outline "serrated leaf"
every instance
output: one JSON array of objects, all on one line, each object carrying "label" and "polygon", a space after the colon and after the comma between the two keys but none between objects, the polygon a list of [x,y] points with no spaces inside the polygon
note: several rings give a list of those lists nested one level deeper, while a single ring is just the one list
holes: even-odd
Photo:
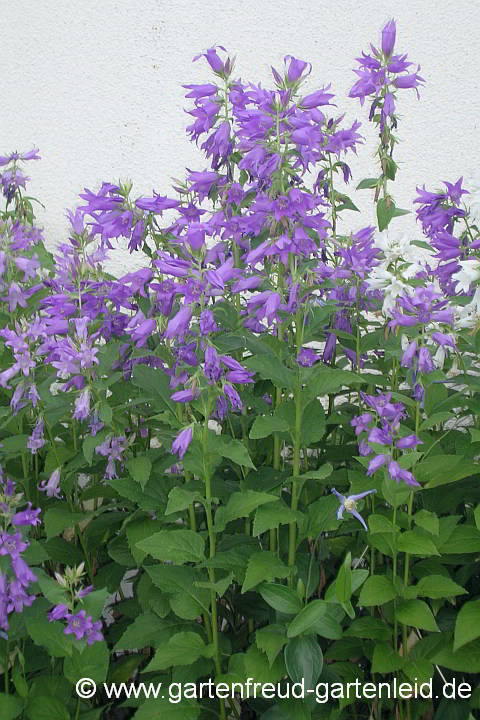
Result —
[{"label": "serrated leaf", "polygon": [[288,390],[293,390],[294,386],[294,380],[295,376],[292,370],[286,367],[277,356],[269,353],[268,357],[254,355],[246,359],[244,363],[246,367],[259,375],[262,379],[271,380],[277,388],[284,388]]},{"label": "serrated leaf", "polygon": [[223,597],[223,596],[233,580],[233,572],[230,572],[226,577],[218,580],[214,583],[210,582],[198,581],[194,584],[198,587],[203,588],[213,589],[219,597]]},{"label": "serrated leaf", "polygon": [[66,507],[64,508],[49,508],[44,515],[44,522],[47,540],[48,540],[60,534],[67,529],[74,528],[76,524],[82,523],[92,517],[92,513],[73,513]]},{"label": "serrated leaf", "polygon": [[367,578],[362,588],[358,601],[358,606],[363,606],[382,605],[392,600],[396,597],[397,593],[392,582],[383,576],[378,575]]},{"label": "serrated leaf", "polygon": [[442,554],[478,553],[480,550],[480,530],[472,525],[463,524],[455,527],[449,537],[439,547]]},{"label": "serrated leaf", "polygon": [[171,637],[167,643],[157,649],[154,657],[147,667],[145,672],[152,672],[166,669],[172,666],[185,665],[190,665],[201,657],[204,657],[210,654],[203,640],[199,634],[195,632],[182,632]]},{"label": "serrated leaf", "polygon": [[417,595],[434,599],[438,599],[451,597],[464,594],[468,594],[466,590],[452,580],[441,575],[428,575],[419,580],[415,587]]},{"label": "serrated leaf", "polygon": [[270,582],[278,578],[284,579],[292,573],[293,569],[284,565],[282,561],[274,552],[268,551],[262,551],[251,556],[248,563],[244,581],[241,592],[243,594],[263,581]]},{"label": "serrated leaf", "polygon": [[398,551],[420,556],[424,556],[439,555],[439,552],[431,539],[414,529],[410,531],[406,531],[402,533],[397,537],[396,545]]},{"label": "serrated leaf", "polygon": [[46,649],[51,656],[56,657],[72,656],[73,646],[73,640],[63,632],[64,628],[61,623],[49,623],[46,616],[43,618],[26,618],[26,624],[29,636],[35,644]]},{"label": "serrated leaf", "polygon": [[257,416],[251,428],[249,435],[250,439],[259,439],[267,437],[275,432],[287,432],[289,429],[289,424],[283,419],[275,415],[260,415],[262,416]]},{"label": "serrated leaf", "polygon": [[24,705],[24,700],[16,696],[10,694],[0,693],[0,720],[15,720],[22,712]]},{"label": "serrated leaf", "polygon": [[256,646],[266,654],[271,667],[276,658],[284,646],[288,641],[284,626],[279,624],[273,624],[256,631]]},{"label": "serrated leaf", "polygon": [[376,643],[374,649],[371,669],[373,673],[378,673],[385,674],[401,670],[405,663],[404,658],[399,655],[391,646],[385,643]]},{"label": "serrated leaf", "polygon": [[413,516],[413,520],[416,525],[422,528],[428,532],[437,536],[439,535],[439,526],[440,528],[439,520],[436,514],[428,511],[424,509],[422,509]]},{"label": "serrated leaf", "polygon": [[209,454],[212,451],[223,457],[231,460],[241,466],[252,468],[254,470],[256,469],[250,457],[248,450],[242,442],[223,435],[214,435],[209,442]]},{"label": "serrated leaf", "polygon": [[218,508],[215,515],[215,521],[214,528],[216,532],[223,531],[228,523],[239,518],[248,517],[253,510],[264,504],[277,501],[277,497],[273,495],[252,490],[244,490],[244,491],[232,493],[228,501],[226,506]]},{"label": "serrated leaf", "polygon": [[181,529],[177,530],[162,530],[141,541],[136,543],[136,547],[142,551],[149,554],[156,559],[181,565],[190,562],[198,562],[204,560],[205,541],[203,537],[194,531],[187,529]]},{"label": "serrated leaf", "polygon": [[205,502],[199,493],[195,491],[190,491],[183,487],[175,486],[169,493],[167,506],[164,514],[168,515],[186,510],[192,502]]},{"label": "serrated leaf", "polygon": [[109,652],[106,644],[103,640],[102,642],[97,642],[83,649],[81,653],[76,649],[74,649],[71,657],[66,657],[64,661],[63,672],[66,678],[74,685],[82,678],[88,678],[93,680],[98,684],[105,682],[109,664]]},{"label": "serrated leaf", "polygon": [[406,625],[431,632],[440,632],[432,612],[426,603],[417,599],[412,599],[404,602],[396,607],[395,612],[397,620]]},{"label": "serrated leaf", "polygon": [[[166,642],[172,634],[178,631],[179,627],[186,623],[175,618],[171,620],[161,618],[156,614],[148,610],[134,618],[133,622],[127,628],[115,646],[115,651],[128,650],[139,650],[145,647],[156,647],[160,644]],[[174,617],[170,614],[170,618]]]},{"label": "serrated leaf", "polygon": [[302,517],[300,513],[293,511],[282,499],[266,504],[259,507],[256,512],[253,524],[253,536],[257,537],[272,528],[277,528],[282,524],[287,524],[298,521]]},{"label": "serrated leaf", "polygon": [[135,481],[139,483],[143,490],[149,479],[152,467],[151,461],[143,455],[139,455],[139,456],[129,459],[125,464]]},{"label": "serrated leaf", "polygon": [[466,644],[480,637],[480,600],[477,600],[465,603],[461,608],[456,618],[454,636],[454,652]]},{"label": "serrated leaf", "polygon": [[[199,615],[205,610],[209,611],[211,596],[210,591],[203,588],[196,587],[194,583],[202,580],[206,577],[190,566],[183,566],[162,564],[153,566],[146,566],[145,569],[155,585],[170,596],[170,603],[175,613],[185,619],[193,619]],[[183,612],[181,616],[179,610]]]}]

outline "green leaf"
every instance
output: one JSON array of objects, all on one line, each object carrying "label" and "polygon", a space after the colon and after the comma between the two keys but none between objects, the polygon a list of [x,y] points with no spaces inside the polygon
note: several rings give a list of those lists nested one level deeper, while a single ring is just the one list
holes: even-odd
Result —
[{"label": "green leaf", "polygon": [[427,604],[421,600],[413,599],[404,602],[396,607],[395,612],[397,620],[406,625],[431,632],[440,632],[432,612]]},{"label": "green leaf", "polygon": [[469,476],[479,473],[480,466],[467,459],[462,458],[457,455],[437,455],[428,457],[421,461],[417,466],[415,472],[417,480],[421,483],[426,483],[426,489],[434,488],[449,483],[455,482]]},{"label": "green leaf", "polygon": [[348,552],[345,559],[340,568],[337,577],[335,585],[335,593],[339,602],[342,603],[346,603],[350,600],[352,593],[352,583],[351,560],[351,552]]},{"label": "green leaf", "polygon": [[268,551],[262,551],[251,556],[249,560],[244,581],[241,592],[243,594],[257,585],[264,581],[270,582],[277,578],[286,578],[292,573],[293,569],[284,565],[280,558],[274,552]]},{"label": "green leaf", "polygon": [[417,595],[434,599],[438,599],[452,597],[464,594],[468,594],[466,590],[452,580],[441,575],[429,575],[420,579],[415,587]]},{"label": "green leaf", "polygon": [[[176,605],[176,614],[185,619],[193,619],[199,615],[205,610],[209,611],[211,595],[210,591],[205,589],[196,587],[194,583],[203,580],[206,576],[200,573],[190,566],[184,566],[161,564],[163,565],[148,566],[144,568],[151,578],[154,584],[171,597],[170,601],[172,606],[173,600],[179,601],[179,605]],[[181,598],[191,598],[188,606],[180,601]],[[180,608],[184,612],[181,616],[179,612]]]},{"label": "green leaf", "polygon": [[209,652],[203,640],[199,634],[195,632],[182,632],[175,635],[163,646],[157,649],[154,657],[145,670],[149,672],[163,670],[172,666],[183,665],[190,665],[201,657],[208,656]]},{"label": "green leaf", "polygon": [[416,529],[403,532],[397,537],[397,550],[414,555],[425,556],[438,555],[440,554],[430,538],[422,534]]},{"label": "green leaf", "polygon": [[27,627],[28,633],[34,644],[45,648],[52,657],[63,657],[72,655],[73,647],[73,642],[71,638],[63,633],[65,627],[60,623],[49,623],[46,616],[42,618],[27,618],[25,622]]},{"label": "green leaf", "polygon": [[347,387],[362,381],[360,377],[354,373],[338,369],[326,367],[319,367],[309,379],[307,386],[304,391],[308,398],[312,398],[321,397],[335,392],[345,386]]},{"label": "green leaf", "polygon": [[360,212],[353,202],[348,196],[341,194],[339,198],[342,204],[336,205],[336,212],[339,213],[346,209],[355,211]]},{"label": "green leaf", "polygon": [[223,435],[215,435],[210,439],[208,451],[213,451],[217,453],[222,457],[229,459],[241,466],[248,467],[254,470],[256,469],[244,444],[238,440],[233,439],[229,436]]},{"label": "green leaf", "polygon": [[143,490],[148,481],[151,473],[152,465],[151,461],[143,455],[139,455],[139,456],[129,459],[125,464],[135,481],[139,483]]},{"label": "green leaf", "polygon": [[480,504],[478,505],[477,505],[474,512],[474,516],[477,529],[479,529],[480,531]]},{"label": "green leaf", "polygon": [[400,670],[404,665],[405,661],[391,646],[385,643],[376,643],[374,649],[371,669],[372,673],[377,673],[386,674]]},{"label": "green leaf", "polygon": [[372,189],[376,188],[379,184],[379,179],[377,178],[365,178],[358,184],[356,188],[357,190],[366,189]]},{"label": "green leaf", "polygon": [[347,636],[386,641],[392,637],[392,628],[379,618],[365,616],[357,619],[346,629],[345,634]]},{"label": "green leaf", "polygon": [[428,658],[431,662],[455,671],[466,673],[476,673],[480,672],[480,644],[477,640],[460,647],[455,653],[453,649],[453,641],[449,642],[440,647],[431,655]]},{"label": "green leaf", "polygon": [[97,642],[89,646],[85,647],[81,653],[76,649],[74,649],[71,657],[66,657],[64,661],[63,671],[65,676],[74,686],[80,678],[89,678],[93,680],[98,684],[105,682],[106,680],[109,663],[109,653],[108,648],[105,642]]},{"label": "green leaf", "polygon": [[147,553],[137,547],[137,543],[153,535],[158,529],[159,531],[163,523],[162,519],[158,519],[154,520],[147,517],[140,517],[130,521],[126,527],[126,534],[128,547],[137,565],[140,565],[146,557]]},{"label": "green leaf", "polygon": [[187,529],[181,529],[177,530],[162,530],[141,541],[136,543],[136,547],[155,558],[164,562],[172,562],[179,565],[189,562],[198,562],[205,559],[204,553],[205,547],[205,541],[203,537],[194,531]]},{"label": "green leaf", "polygon": [[219,579],[214,583],[210,582],[197,581],[195,584],[198,587],[212,589],[216,592],[219,597],[223,597],[223,596],[233,580],[233,572],[230,572],[225,578]]},{"label": "green leaf", "polygon": [[40,568],[35,569],[36,580],[43,595],[53,604],[60,604],[64,602],[65,594],[65,589],[60,586],[57,581],[46,574],[44,570]]},{"label": "green leaf", "polygon": [[169,493],[167,507],[164,514],[168,515],[186,510],[190,504],[197,501],[201,502],[205,502],[199,493],[190,491],[182,487],[175,486]]},{"label": "green leaf", "polygon": [[245,676],[253,678],[257,682],[263,683],[271,682],[275,683],[280,682],[286,673],[284,658],[281,654],[277,656],[271,666],[265,654],[255,645],[251,645],[245,654],[244,659]]},{"label": "green leaf", "polygon": [[44,522],[47,540],[48,540],[60,534],[67,529],[74,528],[76,524],[80,523],[92,517],[92,514],[84,513],[73,513],[67,508],[49,508],[44,515]]},{"label": "green leaf", "polygon": [[436,514],[428,511],[424,509],[422,509],[413,516],[413,520],[416,525],[422,528],[428,532],[437,536],[439,535],[439,529],[440,527],[438,518]]},{"label": "green leaf", "polygon": [[323,654],[321,648],[312,636],[299,636],[291,639],[286,647],[284,651],[285,663],[288,674],[292,681],[296,683],[304,683],[306,689],[312,688],[318,680],[323,668]]},{"label": "green leaf", "polygon": [[406,215],[407,214],[411,214],[411,211],[406,209],[396,208],[395,207],[395,211],[393,217],[397,217]]},{"label": "green leaf", "polygon": [[419,430],[423,431],[432,427],[437,424],[445,422],[455,417],[454,413],[447,412],[439,412],[432,415],[421,423]]},{"label": "green leaf", "polygon": [[480,637],[480,600],[469,602],[462,606],[457,616],[455,624],[454,641],[454,652],[464,645]]},{"label": "green leaf", "polygon": [[28,704],[25,713],[28,720],[69,720],[70,716],[64,703],[55,698],[42,695],[35,695]]},{"label": "green leaf", "polygon": [[226,506],[218,508],[215,517],[214,531],[218,532],[223,531],[228,523],[239,518],[248,517],[253,510],[264,504],[277,501],[277,497],[273,495],[252,490],[244,490],[244,491],[232,493],[228,501]]},{"label": "green leaf", "polygon": [[302,413],[301,422],[301,432],[302,444],[308,446],[322,439],[325,431],[325,412],[319,400],[315,399],[309,403]]},{"label": "green leaf", "polygon": [[113,414],[112,409],[106,401],[102,401],[99,406],[98,411],[99,418],[105,425],[110,426],[112,422]]},{"label": "green leaf", "polygon": [[434,670],[433,664],[424,658],[416,658],[412,659],[410,658],[405,664],[402,669],[402,671],[412,683],[425,683],[429,681],[433,674]]},{"label": "green leaf", "polygon": [[382,605],[392,600],[396,597],[397,593],[392,582],[383,576],[378,575],[369,577],[365,582],[362,588],[358,601],[358,606],[363,606]]},{"label": "green leaf", "polygon": [[2,439],[2,453],[7,454],[14,454],[24,452],[27,448],[27,443],[29,439],[29,435],[23,434],[17,435],[13,435],[6,437]]},{"label": "green leaf", "polygon": [[133,385],[144,390],[156,408],[165,411],[170,411],[175,418],[176,416],[176,409],[175,402],[171,400],[171,396],[172,392],[169,387],[169,379],[161,370],[149,367],[145,365],[136,364],[133,369],[132,376],[132,381]]},{"label": "green leaf", "polygon": [[266,504],[259,507],[256,512],[253,524],[253,536],[257,537],[272,528],[277,528],[282,524],[287,524],[298,521],[302,517],[300,513],[293,511],[282,499]]},{"label": "green leaf", "polygon": [[307,604],[290,623],[287,630],[287,634],[289,638],[295,637],[309,630],[328,610],[328,605],[324,600],[316,599]]},{"label": "green leaf", "polygon": [[19,697],[12,695],[7,695],[3,693],[0,693],[0,720],[13,720],[21,714],[24,706],[24,701]]},{"label": "green leaf", "polygon": [[381,232],[387,228],[391,220],[394,216],[395,212],[395,204],[391,198],[380,198],[377,203],[377,216],[379,231]]},{"label": "green leaf", "polygon": [[474,526],[465,524],[456,526],[451,534],[444,543],[439,546],[442,554],[451,554],[476,553],[480,551],[480,530]]},{"label": "green leaf", "polygon": [[267,437],[275,432],[287,432],[289,429],[289,425],[287,421],[280,417],[275,415],[260,415],[262,416],[257,416],[251,428],[249,435],[250,439],[259,439]]},{"label": "green leaf", "polygon": [[256,646],[266,654],[271,667],[276,658],[284,646],[288,641],[284,626],[279,624],[273,624],[256,631]]},{"label": "green leaf", "polygon": [[259,586],[258,591],[267,604],[277,611],[282,613],[291,615],[296,614],[302,609],[302,604],[296,592],[292,589],[284,585],[272,583],[266,583]]},{"label": "green leaf", "polygon": [[292,370],[288,369],[275,354],[269,354],[268,357],[258,355],[254,355],[248,358],[244,362],[245,366],[256,373],[263,379],[272,381],[277,388],[283,388],[290,390],[294,390],[294,380],[295,376]]},{"label": "green leaf", "polygon": [[184,621],[176,619],[161,618],[156,614],[148,610],[136,617],[133,623],[129,625],[115,646],[115,651],[128,650],[139,650],[145,647],[156,647],[160,644],[166,642],[172,634],[178,630],[180,626],[185,625]]},{"label": "green leaf", "polygon": [[382,515],[378,514],[371,514],[368,518],[368,522],[369,530],[370,534],[385,533],[396,533],[399,528],[395,525],[386,517]]}]

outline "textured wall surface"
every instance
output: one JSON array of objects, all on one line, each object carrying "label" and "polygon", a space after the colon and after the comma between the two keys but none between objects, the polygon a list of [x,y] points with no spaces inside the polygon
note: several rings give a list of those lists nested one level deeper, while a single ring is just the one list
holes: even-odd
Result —
[{"label": "textured wall surface", "polygon": [[[480,0],[402,0],[292,0],[219,2],[215,0],[75,0],[3,0],[0,90],[0,153],[39,147],[42,161],[29,164],[30,190],[47,208],[38,212],[50,249],[67,238],[66,208],[74,208],[83,188],[97,189],[103,180],[132,179],[135,196],[168,191],[172,177],[183,177],[186,166],[196,170],[207,167],[199,150],[187,140],[183,83],[209,82],[211,75],[205,62],[190,63],[194,54],[216,44],[224,45],[231,54],[237,54],[236,76],[272,88],[270,64],[281,70],[286,53],[313,63],[306,93],[331,82],[337,96],[338,112],[346,111],[349,122],[359,118],[367,145],[356,157],[349,155],[355,184],[363,177],[376,175],[373,128],[367,122],[368,110],[346,96],[356,77],[351,70],[362,50],[379,41],[381,27],[393,16],[397,21],[397,50],[409,53],[409,59],[419,64],[426,83],[418,102],[413,90],[400,92],[400,140],[395,156],[401,167],[393,190],[399,206],[410,207],[418,183],[433,189],[444,181],[479,173],[480,166],[478,127],[480,110],[479,71]],[[365,211],[362,218],[349,214],[354,230],[372,221],[371,192],[359,192],[353,197]],[[119,273],[132,269],[132,259],[120,246],[114,253],[112,270]],[[420,234],[412,217],[395,219],[396,228]]]}]

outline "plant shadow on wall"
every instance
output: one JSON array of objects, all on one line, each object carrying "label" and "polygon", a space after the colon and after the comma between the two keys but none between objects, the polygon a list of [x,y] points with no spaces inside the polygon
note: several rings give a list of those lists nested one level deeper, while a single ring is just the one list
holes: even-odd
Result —
[{"label": "plant shadow on wall", "polygon": [[[407,211],[397,207],[391,187],[396,178],[397,106],[403,94],[424,82],[405,54],[397,54],[394,20],[383,29],[379,47],[362,54],[350,97],[368,101],[369,120],[378,128],[378,174],[357,184],[373,194],[379,226],[349,230],[358,208],[344,191],[352,173],[345,159],[361,145],[360,122],[345,128],[329,86],[306,93],[310,64],[287,55],[283,75],[273,68],[274,91],[233,79],[234,64],[221,47],[200,54],[214,72],[212,81],[188,87],[191,140],[201,143],[211,168],[189,172],[172,197],[131,197],[132,185],[104,183],[97,193],[87,190],[70,218],[70,237],[52,255],[45,250],[24,173],[39,157],[37,150],[0,157],[5,208],[1,215],[0,532],[1,720],[208,720],[413,719],[475,718],[480,706],[480,550],[479,303],[479,199],[458,180],[435,191],[420,188],[414,205],[420,229],[415,237],[397,232]],[[119,237],[127,237],[131,253],[143,253],[148,267],[116,279],[101,266]]]}]

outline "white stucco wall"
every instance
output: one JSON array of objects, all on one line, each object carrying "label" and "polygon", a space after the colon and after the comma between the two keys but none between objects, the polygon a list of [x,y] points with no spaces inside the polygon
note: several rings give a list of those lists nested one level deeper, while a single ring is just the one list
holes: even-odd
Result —
[{"label": "white stucco wall", "polygon": [[[347,110],[347,120],[360,119],[367,145],[357,158],[348,155],[355,178],[351,190],[362,177],[376,175],[373,128],[367,121],[368,109],[345,97],[354,81],[355,60],[370,42],[378,43],[381,28],[393,15],[397,21],[397,51],[408,52],[410,60],[421,64],[421,74],[427,81],[418,102],[413,91],[401,92],[399,138],[403,139],[394,156],[402,165],[393,191],[400,207],[409,207],[418,183],[433,188],[443,179],[451,180],[480,171],[478,121],[480,109],[479,70],[480,0],[321,0],[239,0],[230,3],[211,0],[56,0],[4,0],[1,4],[2,32],[0,84],[0,153],[39,147],[42,161],[30,164],[30,192],[47,206],[38,212],[50,249],[67,237],[65,210],[78,204],[77,196],[85,186],[95,190],[103,180],[133,179],[136,196],[156,192],[168,193],[171,177],[183,177],[186,166],[200,170],[208,165],[184,132],[190,118],[183,111],[188,105],[181,84],[209,82],[211,74],[203,60],[192,65],[192,55],[218,43],[237,56],[236,76],[271,87],[270,64],[281,70],[286,53],[312,62],[313,70],[306,88],[311,91],[331,81],[340,111]],[[355,229],[371,222],[371,192],[352,193],[365,212],[362,219],[349,214]],[[132,269],[132,258],[119,248],[113,262],[116,273]],[[414,218],[407,218],[403,227],[415,229]]]}]

